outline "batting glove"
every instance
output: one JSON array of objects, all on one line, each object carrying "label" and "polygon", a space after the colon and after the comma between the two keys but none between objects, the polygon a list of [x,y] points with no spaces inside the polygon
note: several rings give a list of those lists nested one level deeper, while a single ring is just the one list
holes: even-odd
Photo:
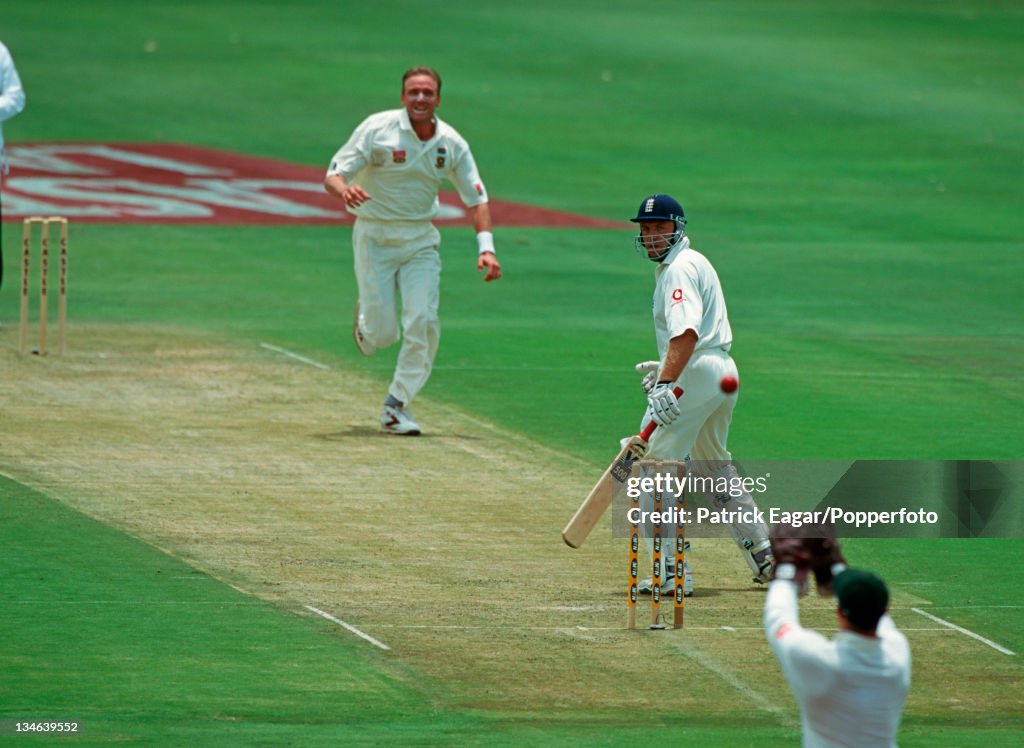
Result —
[{"label": "batting glove", "polygon": [[660,427],[666,427],[676,420],[681,414],[677,396],[673,393],[673,382],[658,382],[648,396],[649,410],[651,418]]},{"label": "batting glove", "polygon": [[635,365],[635,369],[637,373],[644,374],[641,385],[645,393],[650,395],[657,382],[657,376],[660,369],[660,361],[652,361],[641,362]]}]

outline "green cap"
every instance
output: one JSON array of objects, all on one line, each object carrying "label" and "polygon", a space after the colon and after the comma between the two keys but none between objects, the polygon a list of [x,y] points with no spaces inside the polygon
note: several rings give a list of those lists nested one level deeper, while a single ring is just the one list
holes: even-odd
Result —
[{"label": "green cap", "polygon": [[847,569],[838,575],[833,581],[833,589],[841,611],[848,621],[860,630],[872,631],[876,629],[879,620],[886,610],[889,602],[889,594],[885,583],[877,576],[867,571],[856,569]]}]

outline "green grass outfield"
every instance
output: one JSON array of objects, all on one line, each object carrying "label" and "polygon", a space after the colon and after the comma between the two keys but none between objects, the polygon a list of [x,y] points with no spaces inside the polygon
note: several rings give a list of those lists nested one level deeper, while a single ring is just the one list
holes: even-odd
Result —
[{"label": "green grass outfield", "polygon": [[[16,0],[3,4],[0,37],[12,50],[28,95],[28,109],[4,127],[7,141],[176,141],[322,166],[366,113],[397,106],[398,78],[408,66],[431,63],[445,76],[442,115],[468,137],[492,196],[604,218],[629,218],[644,194],[667,190],[684,202],[693,243],[716,263],[727,293],[743,387],[730,445],[739,459],[1021,459],[1024,367],[1020,296],[1024,145],[1024,10],[1003,2],[696,2],[634,5],[614,2],[389,4],[386,9],[352,3],[59,2]],[[3,592],[0,716],[82,717],[93,726],[85,741],[125,739],[165,744],[337,744],[342,740],[460,743],[638,742],[647,730],[585,713],[524,715],[442,708],[444,682],[412,686],[418,675],[318,623],[258,602],[41,495],[0,477],[0,582]],[[506,278],[488,287],[478,281],[468,229],[444,229],[441,352],[425,398],[452,404],[601,466],[618,438],[633,430],[644,406],[631,365],[655,353],[649,313],[651,267],[632,253],[630,226],[620,231],[495,229]],[[72,237],[71,338],[76,321],[174,325],[212,331],[249,346],[265,340],[329,362],[374,372],[383,394],[395,354],[362,360],[347,337],[355,291],[347,228],[104,226],[75,224]],[[928,596],[956,622],[1021,652],[1019,540],[855,543],[881,573],[931,584]],[[1021,717],[999,712],[961,721],[951,712],[908,716],[901,745],[1016,745]],[[661,713],[659,725],[703,745],[792,744],[794,730],[754,720],[742,731],[703,715]],[[14,346],[18,226],[3,224],[5,282],[0,294],[0,341]],[[1022,671],[1011,666],[998,676],[1019,691]],[[18,472],[6,459],[0,434],[0,472]]]}]

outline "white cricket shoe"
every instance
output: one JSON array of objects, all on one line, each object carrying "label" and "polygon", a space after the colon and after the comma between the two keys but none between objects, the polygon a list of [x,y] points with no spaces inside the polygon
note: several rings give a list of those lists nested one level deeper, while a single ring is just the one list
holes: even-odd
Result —
[{"label": "white cricket shoe", "polygon": [[355,306],[353,326],[353,338],[356,345],[359,350],[363,355],[368,357],[373,356],[376,351],[376,347],[370,342],[366,338],[360,327],[359,321],[360,317],[360,305],[358,299]]},{"label": "white cricket shoe", "polygon": [[380,422],[382,427],[385,432],[397,435],[404,435],[413,436],[421,434],[421,429],[413,417],[410,411],[403,408],[385,405],[380,416]]},{"label": "white cricket shoe", "polygon": [[[665,576],[662,581],[662,597],[671,598],[674,593],[675,576],[673,567],[665,570]],[[694,588],[693,577],[688,562],[684,559],[683,593],[685,597],[691,597],[694,593]],[[647,578],[639,582],[637,590],[639,594],[646,595],[651,595],[653,588],[653,578]]]}]

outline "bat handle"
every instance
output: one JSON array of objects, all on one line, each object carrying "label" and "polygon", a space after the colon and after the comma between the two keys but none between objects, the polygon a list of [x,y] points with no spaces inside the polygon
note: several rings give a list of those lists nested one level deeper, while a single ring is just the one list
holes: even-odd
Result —
[{"label": "bat handle", "polygon": [[[647,425],[638,436],[646,442],[649,440],[658,425],[658,424],[652,420]],[[678,399],[683,393],[683,389],[677,386],[672,391]]]}]

